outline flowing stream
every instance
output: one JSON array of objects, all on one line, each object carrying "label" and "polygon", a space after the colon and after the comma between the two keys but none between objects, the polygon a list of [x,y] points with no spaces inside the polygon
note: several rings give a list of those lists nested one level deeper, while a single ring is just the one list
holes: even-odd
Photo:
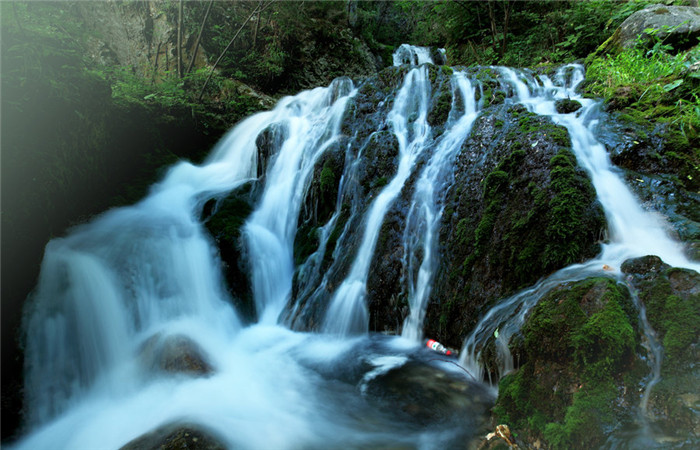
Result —
[{"label": "flowing stream", "polygon": [[[584,78],[583,66],[571,64],[558,69],[553,81],[546,76],[537,79],[527,72],[502,67],[498,68],[501,83],[509,85],[515,93],[512,101],[522,104],[534,113],[551,117],[554,122],[566,127],[572,140],[572,147],[579,163],[589,174],[608,221],[609,242],[602,245],[602,251],[596,258],[585,263],[569,266],[541,280],[534,286],[502,300],[485,314],[464,342],[459,362],[481,380],[487,376],[492,386],[501,377],[515,369],[515,364],[508,346],[511,338],[521,329],[529,312],[550,289],[561,283],[580,280],[592,276],[611,276],[623,282],[620,266],[627,259],[647,255],[656,255],[672,265],[700,271],[700,265],[684,256],[683,246],[669,237],[663,223],[653,214],[643,210],[638,201],[624,182],[621,174],[612,164],[604,146],[594,137],[600,116],[598,103],[577,94],[576,87]],[[639,312],[639,318],[650,357],[651,374],[639,405],[640,428],[629,441],[633,442],[648,434],[647,405],[652,389],[659,379],[663,351],[652,328],[647,320],[645,307],[630,286],[632,295]],[[487,342],[493,335],[496,349],[497,363],[495,380],[486,370],[481,361],[481,353]],[[582,108],[575,113],[561,114],[556,111],[555,100],[567,98],[582,103]],[[646,440],[644,445],[651,445],[653,441]]]},{"label": "flowing stream", "polygon": [[[474,98],[479,84],[457,69],[450,77],[453,100],[444,132],[436,137],[427,121],[431,98],[427,49],[402,45],[394,56],[395,65],[410,63],[385,122],[398,141],[397,170],[376,194],[362,219],[359,246],[347,274],[334,289],[319,333],[292,331],[284,316],[290,311],[295,270],[293,251],[300,211],[318,160],[342,139],[342,119],[358,88],[348,79],[336,79],[329,87],[310,90],[281,100],[274,110],[253,115],[228,132],[203,164],[177,163],[139,204],[109,211],[47,245],[37,288],[29,302],[25,316],[26,348],[27,433],[14,447],[18,449],[69,449],[118,448],[145,433],[171,423],[199,424],[231,448],[351,448],[382,447],[441,448],[473,438],[481,430],[492,396],[480,382],[469,382],[475,398],[458,418],[422,425],[375,405],[378,381],[390,371],[420,362],[455,376],[461,371],[435,361],[420,345],[426,308],[439,259],[436,244],[446,191],[453,180],[453,163],[481,109]],[[610,239],[596,259],[563,269],[490,309],[466,339],[459,362],[479,380],[485,376],[479,362],[481,348],[498,329],[499,378],[515,368],[507,343],[523,324],[528,311],[547,290],[559,283],[601,273],[604,263],[614,269],[606,273],[619,277],[619,265],[629,257],[656,254],[670,264],[700,270],[700,265],[684,258],[680,245],[667,237],[662,224],[642,209],[610,162],[603,145],[595,139],[599,105],[574,91],[584,76],[581,65],[564,66],[553,79],[499,67],[500,80],[517,94],[509,99],[568,128],[577,159],[591,177],[608,219]],[[402,336],[371,335],[366,301],[367,281],[382,222],[412,176],[415,182],[403,234],[403,259],[410,311],[403,325]],[[219,199],[253,179],[263,188],[243,231],[258,322],[244,327],[222,280],[219,255],[200,218],[205,202]],[[212,369],[204,376],[171,375],[154,370],[146,350],[155,340],[185,335]],[[311,256],[316,271],[341,210],[338,204],[335,213],[319,231],[319,249]],[[273,129],[272,150],[265,165],[261,165],[256,138]],[[578,113],[557,114],[555,99],[574,98],[584,105]],[[645,318],[644,327],[652,353],[660,348]],[[318,289],[331,289],[324,281]]]}]

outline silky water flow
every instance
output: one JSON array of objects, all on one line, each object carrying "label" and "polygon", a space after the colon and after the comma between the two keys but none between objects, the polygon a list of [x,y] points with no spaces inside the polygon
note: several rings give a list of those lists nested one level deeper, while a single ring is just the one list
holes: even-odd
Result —
[{"label": "silky water flow", "polygon": [[[564,66],[552,80],[498,67],[501,82],[511,86],[516,95],[506,100],[520,103],[568,128],[576,156],[591,177],[609,222],[610,241],[595,260],[565,268],[490,309],[466,339],[458,368],[436,360],[421,347],[423,321],[439,256],[436,244],[446,191],[453,178],[452,165],[480,111],[474,95],[480,86],[463,71],[455,70],[450,79],[453,99],[444,133],[435,137],[427,120],[431,95],[427,49],[401,45],[394,58],[395,64],[414,64],[406,72],[386,121],[399,144],[397,171],[373,199],[362,222],[361,241],[347,276],[335,289],[318,333],[293,331],[283,319],[290,309],[295,268],[293,250],[299,213],[316,164],[324,153],[341,139],[342,119],[358,90],[348,78],[336,79],[331,85],[282,99],[273,110],[252,116],[231,129],[201,166],[180,162],[136,205],[112,210],[47,245],[38,286],[26,309],[25,334],[27,432],[13,447],[21,449],[117,448],[168,423],[192,424],[208,431],[230,448],[352,448],[400,445],[438,449],[481,433],[494,395],[482,382],[479,350],[498,328],[499,377],[514,369],[507,342],[521,327],[530,308],[553,284],[601,273],[603,263],[616,269],[629,257],[653,254],[676,266],[700,269],[684,257],[680,245],[668,238],[661,223],[641,207],[612,166],[602,144],[595,139],[599,104],[575,93],[584,71],[577,65]],[[368,273],[382,221],[411,176],[417,177],[403,234],[406,290],[410,307],[401,336],[370,335],[366,294]],[[263,191],[243,230],[257,320],[248,326],[240,319],[223,282],[218,253],[200,219],[203,205],[257,179]],[[377,404],[377,380],[398,368],[413,366],[418,362],[455,375],[469,371],[466,381],[482,403],[465,406],[456,419],[418,425],[410,417],[393,414]],[[212,371],[201,377],[163,374],[144,361],[144,348],[152,340],[182,335],[196,344]],[[260,167],[256,138],[273,127],[277,133],[269,161]],[[553,101],[568,97],[581,101],[583,110],[575,114],[557,114]],[[320,231],[322,247],[339,215],[337,211]],[[645,320],[648,341],[658,347]]]}]

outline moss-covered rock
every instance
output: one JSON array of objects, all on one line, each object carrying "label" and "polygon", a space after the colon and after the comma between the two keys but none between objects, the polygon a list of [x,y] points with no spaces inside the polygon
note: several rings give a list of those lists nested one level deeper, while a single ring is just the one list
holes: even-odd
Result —
[{"label": "moss-covered rock", "polygon": [[694,438],[697,445],[697,432],[700,428],[700,419],[696,413],[698,404],[697,387],[700,382],[700,274],[692,270],[673,268],[665,264],[657,256],[648,256],[624,262],[621,269],[627,276],[627,280],[637,291],[640,301],[645,305],[648,320],[664,350],[661,368],[661,380],[653,388],[649,401],[649,409],[655,424],[663,429],[664,433],[681,440]]},{"label": "moss-covered rock", "polygon": [[582,107],[581,103],[575,100],[573,100],[566,98],[568,99],[560,99],[555,102],[555,106],[558,113],[562,114],[566,114],[574,112],[578,110]]},{"label": "moss-covered rock", "polygon": [[456,163],[455,183],[447,198],[440,239],[443,261],[435,282],[434,302],[428,307],[427,332],[450,345],[460,347],[463,336],[470,330],[484,305],[521,287],[530,285],[544,275],[567,265],[595,255],[599,249],[597,243],[604,226],[604,217],[593,188],[584,171],[577,167],[576,158],[570,150],[570,140],[566,129],[553,124],[550,119],[530,113],[523,106],[497,106],[479,118]]},{"label": "moss-covered rock", "polygon": [[246,220],[253,210],[256,193],[253,183],[247,183],[223,198],[212,202],[205,210],[205,226],[212,236],[218,248],[222,263],[227,284],[238,310],[245,319],[253,320],[256,314],[248,275],[249,269],[246,264],[246,259],[242,257],[244,250],[244,244],[242,240],[242,228]]},{"label": "moss-covered rock", "polygon": [[[499,396],[493,412],[499,423],[508,423],[516,434],[520,434],[528,442],[543,440],[552,448],[597,448],[605,442],[606,435],[619,421],[635,396],[622,388],[631,381],[624,375],[632,373],[635,363],[635,349],[638,341],[636,312],[626,288],[607,278],[592,278],[583,281],[563,284],[546,294],[532,311],[522,330],[524,337],[520,350],[524,364],[513,373],[502,378],[499,385]],[[638,376],[633,376],[633,382],[639,382]]]}]

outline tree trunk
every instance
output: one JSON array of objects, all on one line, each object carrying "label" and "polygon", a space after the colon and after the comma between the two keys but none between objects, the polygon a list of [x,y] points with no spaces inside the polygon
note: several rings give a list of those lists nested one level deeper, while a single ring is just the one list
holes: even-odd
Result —
[{"label": "tree trunk", "polygon": [[[208,76],[203,85],[198,97],[197,101],[200,102],[204,94],[206,88],[216,68],[220,62],[223,57],[229,49],[244,27],[251,19],[256,13],[260,12],[264,9],[262,6],[264,2],[260,2],[253,11],[244,22],[243,22],[226,47],[219,56],[210,71]],[[271,4],[271,1],[265,8]]]},{"label": "tree trunk", "polygon": [[183,77],[182,62],[182,22],[183,4],[183,0],[179,0],[178,13],[177,38],[177,65],[178,77],[181,78]]},{"label": "tree trunk", "polygon": [[213,0],[210,0],[208,4],[203,18],[200,27],[194,46],[193,52],[190,61],[184,75],[187,75],[191,70],[194,64],[198,51],[199,46],[203,32],[211,7],[213,3]]}]

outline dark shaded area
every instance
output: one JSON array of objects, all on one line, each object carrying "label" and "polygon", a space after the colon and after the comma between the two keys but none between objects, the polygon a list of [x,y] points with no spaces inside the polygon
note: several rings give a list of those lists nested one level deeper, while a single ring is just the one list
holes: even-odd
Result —
[{"label": "dark shaded area", "polygon": [[19,425],[22,391],[22,357],[20,349],[20,323],[23,304],[36,282],[44,246],[49,239],[63,235],[70,226],[87,221],[92,216],[114,206],[132,203],[145,195],[149,185],[164,175],[167,166],[182,158],[199,163],[235,118],[220,116],[218,122],[193,115],[189,108],[113,101],[109,85],[102,78],[82,70],[80,61],[58,41],[47,40],[36,45],[47,51],[36,62],[37,66],[27,66],[25,56],[7,49],[22,42],[20,35],[10,33],[3,27],[2,80],[2,404],[2,438],[10,438]]}]

